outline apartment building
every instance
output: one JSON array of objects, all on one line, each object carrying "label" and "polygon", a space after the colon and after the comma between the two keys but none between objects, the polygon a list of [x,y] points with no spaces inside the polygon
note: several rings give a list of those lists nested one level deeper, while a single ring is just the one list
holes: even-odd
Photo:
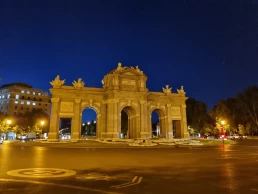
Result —
[{"label": "apartment building", "polygon": [[50,114],[50,109],[51,105],[50,101],[50,97],[47,92],[46,92],[42,90],[36,89],[31,86],[24,83],[13,83],[11,84],[6,84],[1,86],[0,91],[0,112],[2,112],[6,115],[13,116],[20,114],[24,114],[27,111],[32,111],[33,108],[41,109],[47,113],[49,116]]}]

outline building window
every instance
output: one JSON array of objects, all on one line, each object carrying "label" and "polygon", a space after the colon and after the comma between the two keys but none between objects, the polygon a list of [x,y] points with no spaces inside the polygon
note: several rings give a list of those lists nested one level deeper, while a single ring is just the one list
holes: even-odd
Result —
[{"label": "building window", "polygon": [[36,101],[36,98],[34,96],[34,101]]},{"label": "building window", "polygon": [[15,101],[15,104],[18,104],[18,101]]},{"label": "building window", "polygon": [[29,108],[26,109],[29,110]]},{"label": "building window", "polygon": [[47,104],[44,105],[47,106]]},{"label": "building window", "polygon": [[33,95],[35,95],[35,92],[33,92]]},{"label": "building window", "polygon": [[30,97],[28,97],[28,100],[30,100]]},{"label": "building window", "polygon": [[9,99],[10,98],[10,94],[8,94],[7,98]]},{"label": "building window", "polygon": [[21,101],[21,104],[24,104],[24,101]]},{"label": "building window", "polygon": [[17,109],[17,106],[15,106],[15,109]]},{"label": "building window", "polygon": [[38,93],[39,96],[41,96],[41,93]]},{"label": "building window", "polygon": [[34,102],[31,104],[34,106],[37,104]]},{"label": "building window", "polygon": [[2,95],[2,98],[4,98],[4,95]]},{"label": "building window", "polygon": [[27,105],[30,105],[30,101],[27,101]]},{"label": "building window", "polygon": [[19,99],[19,95],[18,94],[14,97],[17,99]]},{"label": "building window", "polygon": [[40,101],[42,101],[40,97],[39,100]]},{"label": "building window", "polygon": [[24,99],[24,96],[22,96],[22,99]]},{"label": "building window", "polygon": [[24,90],[22,90],[21,93],[24,93]]},{"label": "building window", "polygon": [[41,103],[39,103],[39,106],[41,106]]},{"label": "building window", "polygon": [[30,94],[30,91],[27,91],[27,94]]},{"label": "building window", "polygon": [[23,110],[23,107],[21,107],[21,110]]},{"label": "building window", "polygon": [[3,96],[0,96],[0,100],[2,97]]},{"label": "building window", "polygon": [[1,111],[2,109],[4,107],[1,107]]}]

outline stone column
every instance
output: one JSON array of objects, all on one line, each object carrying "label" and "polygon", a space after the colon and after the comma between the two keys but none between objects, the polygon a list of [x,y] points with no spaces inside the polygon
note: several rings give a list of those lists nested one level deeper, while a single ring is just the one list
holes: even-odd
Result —
[{"label": "stone column", "polygon": [[118,124],[114,125],[115,121],[117,122],[117,102],[115,106],[114,104],[114,100],[108,100],[107,105],[107,127],[106,138],[110,139],[111,138],[119,138],[119,133],[117,132],[117,128],[114,128],[118,126],[116,125]]},{"label": "stone column", "polygon": [[166,106],[167,118],[166,116],[167,121],[166,124],[167,122],[166,130],[167,128],[166,138],[168,138],[172,139],[173,137],[173,125],[172,121],[171,108],[171,104],[167,104]]},{"label": "stone column", "polygon": [[181,106],[181,119],[182,117],[181,122],[181,137],[184,138],[189,138],[189,134],[187,130],[187,123],[186,110],[186,106],[187,105],[183,104]]},{"label": "stone column", "polygon": [[74,115],[72,119],[71,135],[71,139],[74,140],[78,140],[80,139],[81,131],[80,132],[81,128],[81,122],[80,124],[81,118],[80,119],[81,115],[81,99],[75,99],[74,108]]},{"label": "stone column", "polygon": [[50,123],[50,127],[48,135],[48,140],[57,140],[59,139],[58,135],[59,129],[59,124],[60,120],[59,116],[60,102],[59,103],[60,99],[58,98],[51,98],[52,106],[51,116]]}]

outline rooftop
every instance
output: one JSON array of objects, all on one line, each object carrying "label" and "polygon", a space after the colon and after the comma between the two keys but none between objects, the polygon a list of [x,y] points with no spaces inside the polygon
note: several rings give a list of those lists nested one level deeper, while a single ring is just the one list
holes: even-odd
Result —
[{"label": "rooftop", "polygon": [[7,88],[13,86],[18,86],[26,88],[34,88],[32,86],[25,83],[19,82],[15,83],[5,84],[0,87],[2,88]]}]

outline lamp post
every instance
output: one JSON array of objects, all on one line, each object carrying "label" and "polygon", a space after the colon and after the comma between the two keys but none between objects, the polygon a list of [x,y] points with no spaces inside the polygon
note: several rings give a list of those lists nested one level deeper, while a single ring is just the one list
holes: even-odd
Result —
[{"label": "lamp post", "polygon": [[221,128],[223,131],[222,137],[223,141],[223,145],[224,143],[225,134],[224,129],[225,121],[223,119],[221,122],[222,127]]},{"label": "lamp post", "polygon": [[45,123],[44,121],[41,121],[42,128],[41,129],[41,135],[43,132],[43,127]]}]

